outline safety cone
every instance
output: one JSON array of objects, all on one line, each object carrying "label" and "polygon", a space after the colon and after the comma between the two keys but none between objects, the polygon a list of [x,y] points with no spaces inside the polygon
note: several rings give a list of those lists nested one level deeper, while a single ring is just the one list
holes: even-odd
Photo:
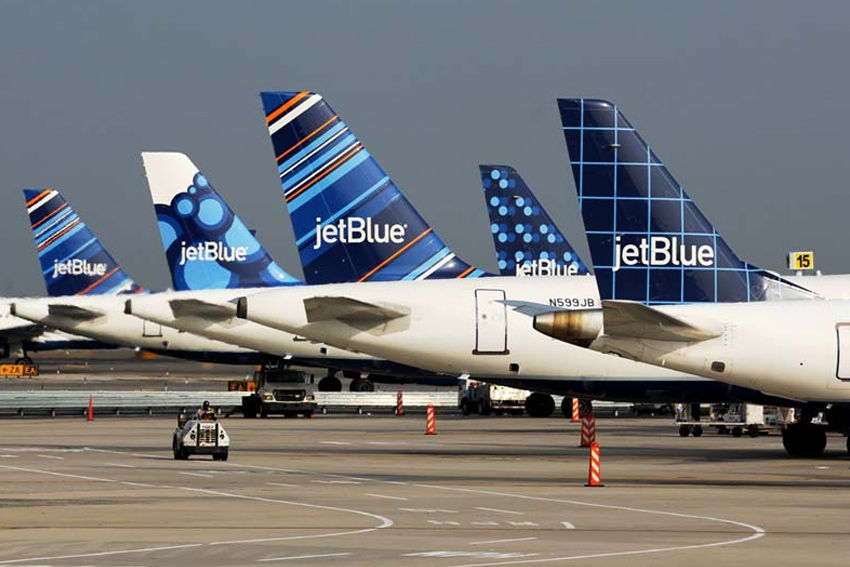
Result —
[{"label": "safety cone", "polygon": [[425,435],[437,435],[435,424],[435,409],[433,404],[428,404],[426,411],[426,428]]},{"label": "safety cone", "polygon": [[93,398],[91,393],[90,396],[87,415],[87,421],[92,421],[94,420],[93,409]]},{"label": "safety cone", "polygon": [[595,418],[594,414],[587,414],[581,417],[581,432],[580,447],[589,447],[595,440]]},{"label": "safety cone", "polygon": [[400,389],[397,393],[397,403],[395,413],[395,415],[400,416],[404,416],[403,399],[403,393]]},{"label": "safety cone", "polygon": [[580,406],[578,398],[572,397],[571,420],[572,423],[578,423],[580,420]]},{"label": "safety cone", "polygon": [[584,486],[591,487],[600,487],[604,486],[601,481],[600,450],[599,444],[595,441],[590,444],[589,461],[589,470],[588,483]]}]

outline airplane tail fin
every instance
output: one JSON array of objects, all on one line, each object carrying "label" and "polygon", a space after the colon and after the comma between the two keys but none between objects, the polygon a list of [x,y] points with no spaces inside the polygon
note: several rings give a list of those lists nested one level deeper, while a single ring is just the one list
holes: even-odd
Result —
[{"label": "airplane tail fin", "polygon": [[457,258],[425,221],[338,115],[318,93],[303,92],[262,92],[261,98],[285,199],[292,223],[306,281],[311,284],[353,281],[404,280],[432,278],[460,278],[481,276],[485,273]]},{"label": "airplane tail fin", "polygon": [[491,231],[498,258],[499,273],[504,276],[521,275],[584,275],[588,273],[587,267],[553,221],[547,212],[514,168],[503,165],[480,165],[479,169],[488,213],[491,223]]},{"label": "airplane tail fin", "polygon": [[23,190],[25,200],[44,280],[50,296],[118,294],[132,294],[146,291],[132,280],[118,264],[71,206],[58,191],[47,188]]},{"label": "airplane tail fin", "polygon": [[143,152],[142,158],[157,219],[158,226],[175,290],[222,289],[252,287],[269,287],[295,284],[300,282],[280,267],[212,186],[191,160],[185,154],[170,152]]},{"label": "airplane tail fin", "polygon": [[595,99],[558,99],[558,106],[601,298],[639,301],[648,304],[696,302],[740,302],[812,297],[813,293],[774,274],[747,263],[739,258],[669,172],[662,162],[613,103]]}]

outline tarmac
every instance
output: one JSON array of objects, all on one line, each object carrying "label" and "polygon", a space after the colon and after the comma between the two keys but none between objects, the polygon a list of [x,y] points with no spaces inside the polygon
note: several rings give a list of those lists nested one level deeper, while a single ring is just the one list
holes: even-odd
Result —
[{"label": "tarmac", "polygon": [[616,565],[757,565],[794,564],[846,565],[850,550],[850,530],[846,521],[850,472],[841,437],[831,437],[828,456],[821,460],[789,459],[778,436],[735,438],[708,433],[700,438],[680,438],[668,419],[599,419],[603,487],[587,487],[587,449],[579,448],[579,426],[564,419],[437,416],[437,436],[424,436],[424,415],[407,416],[319,416],[313,419],[221,420],[233,439],[229,462],[214,462],[208,457],[173,461],[170,446],[175,420],[162,418],[28,419],[3,421],[0,437],[0,565],[123,565],[419,565],[458,566],[563,564]]}]

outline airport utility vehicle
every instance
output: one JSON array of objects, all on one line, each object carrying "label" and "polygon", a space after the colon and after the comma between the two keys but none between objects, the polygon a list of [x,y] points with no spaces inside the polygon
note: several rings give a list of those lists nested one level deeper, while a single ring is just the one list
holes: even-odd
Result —
[{"label": "airport utility vehicle", "polygon": [[196,418],[187,418],[186,414],[181,413],[178,417],[178,425],[174,432],[172,445],[174,460],[186,460],[191,455],[211,455],[214,460],[227,461],[229,454],[230,439],[223,426],[214,419],[204,420]]}]

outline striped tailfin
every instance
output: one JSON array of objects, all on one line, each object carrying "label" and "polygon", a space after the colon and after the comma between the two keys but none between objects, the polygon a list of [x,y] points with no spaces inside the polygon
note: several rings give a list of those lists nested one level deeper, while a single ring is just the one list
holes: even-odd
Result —
[{"label": "striped tailfin", "polygon": [[292,222],[306,281],[311,284],[355,281],[406,280],[432,278],[465,278],[485,275],[484,271],[465,263],[452,252],[424,220],[342,120],[318,93],[303,92],[262,92],[261,97],[284,195]]},{"label": "striped tailfin", "polygon": [[61,194],[57,190],[47,189],[23,189],[24,196],[43,276],[50,296],[86,295],[136,293],[145,291],[127,275]]}]

